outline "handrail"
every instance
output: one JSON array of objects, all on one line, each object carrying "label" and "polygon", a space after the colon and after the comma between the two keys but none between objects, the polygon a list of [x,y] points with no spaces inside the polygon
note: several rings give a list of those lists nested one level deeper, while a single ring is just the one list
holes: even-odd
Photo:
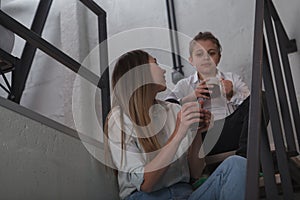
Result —
[{"label": "handrail", "polygon": [[[275,172],[280,174],[281,186],[281,191],[284,199],[293,199],[293,185],[290,167],[289,157],[299,155],[297,151],[292,124],[292,120],[294,120],[295,128],[299,139],[299,125],[297,125],[299,118],[298,104],[295,100],[295,94],[287,54],[297,50],[296,44],[294,40],[289,40],[273,4],[271,0],[257,0],[256,2],[253,57],[252,80],[249,117],[248,138],[248,148],[247,153],[248,157],[247,166],[246,199],[251,200],[259,198],[259,184],[258,179],[259,169],[260,165],[262,170],[265,184],[266,199],[279,199],[279,191],[274,178]],[[262,79],[264,83],[268,109],[270,118],[275,150],[274,155],[270,150],[269,140],[267,134],[266,124],[261,119],[261,91]],[[291,107],[297,107],[292,118],[288,104],[288,98],[290,99]],[[300,176],[300,171],[295,171],[297,176]],[[288,84],[287,91],[284,87],[285,83]],[[281,56],[282,63],[281,64],[279,56]],[[272,62],[268,62],[270,57]],[[282,67],[286,72],[282,72]],[[263,26],[265,25],[265,31]]]},{"label": "handrail", "polygon": [[[31,45],[26,41],[20,60],[20,62],[15,66],[15,70],[13,71],[12,92],[9,96],[9,100],[10,99],[18,103],[20,103],[21,98],[23,93],[28,76],[32,65],[35,54],[37,49]],[[40,0],[39,4],[37,9],[31,26],[31,30],[35,33],[40,36],[42,33],[52,4],[52,0]]]},{"label": "handrail", "polygon": [[32,45],[44,52],[46,54],[50,56],[74,72],[77,73],[90,82],[95,85],[101,88],[102,87],[100,79],[98,76],[86,68],[69,56],[48,42],[44,39],[40,37],[35,33],[31,31],[23,25],[11,17],[9,16],[1,10],[0,11],[0,23],[8,29],[12,31],[19,36],[30,43]]},{"label": "handrail", "polygon": [[110,94],[109,77],[108,58],[107,41],[106,16],[106,12],[93,1],[91,0],[79,0],[97,15],[98,15],[98,33],[100,48],[100,66],[102,75],[100,77],[95,74],[66,54],[45,40],[37,34],[30,30],[20,23],[5,13],[0,9],[0,23],[6,28],[18,35],[25,40],[34,47],[39,49],[65,66],[85,79],[94,85],[101,89],[102,107],[102,122],[104,127],[106,117],[110,110]]},{"label": "handrail", "polygon": [[100,16],[98,15],[102,15],[106,16],[106,12],[98,5],[92,0],[79,0],[87,7],[97,15]]},{"label": "handrail", "polygon": [[[299,122],[300,120],[300,115],[294,84],[292,78],[292,72],[291,72],[289,60],[288,55],[290,53],[297,52],[297,48],[296,41],[295,39],[291,40],[289,39],[282,23],[278,14],[272,1],[270,3],[270,11],[275,24],[275,27],[278,37],[284,39],[278,41],[280,49],[280,53],[282,62],[284,73],[286,76],[286,80],[287,86],[289,93],[290,98],[291,110],[292,113],[294,118],[294,122]],[[298,141],[300,141],[300,123],[294,123],[295,128]]]},{"label": "handrail", "polygon": [[[101,90],[105,89],[109,89],[109,85],[107,82],[108,78],[104,76],[108,75],[108,69],[103,73],[101,77],[98,76],[91,71],[57,48],[41,37],[36,33],[26,27],[8,15],[0,9],[0,24],[13,32],[25,40],[34,47],[39,49],[59,62],[71,70],[84,78],[92,84],[100,88]],[[64,125],[28,109],[22,106],[16,104],[7,100],[0,96],[0,105],[6,108],[47,126],[57,130],[64,134],[81,141],[85,142],[98,148],[103,150],[104,148],[103,143],[100,142],[90,137]],[[106,15],[105,11],[92,1],[90,0],[79,0],[83,3],[88,7],[95,13],[101,17],[101,20],[105,19]],[[3,51],[0,51],[2,57],[6,58],[13,63],[17,63],[21,60]],[[106,39],[106,26],[105,31],[99,30],[101,37],[99,41]],[[107,111],[110,105],[110,101],[104,103]],[[107,113],[105,114],[103,111],[103,119],[105,120]],[[102,27],[107,24],[102,22]],[[108,54],[104,53],[104,57]],[[104,58],[101,60],[108,60]],[[104,51],[108,52],[105,48]],[[106,96],[105,98],[109,98],[109,94],[108,97]],[[106,46],[103,47],[106,48],[108,47]],[[106,67],[107,65],[103,66]]]},{"label": "handrail", "polygon": [[[268,42],[270,51],[270,55],[272,60],[272,64],[274,73],[274,78],[276,81],[277,90],[278,94],[282,95],[278,95],[279,103],[281,108],[282,120],[287,142],[287,147],[288,151],[292,152],[296,152],[296,144],[294,138],[292,125],[292,121],[289,110],[287,97],[288,95],[287,91],[284,86],[284,80],[280,62],[279,55],[277,50],[278,46],[276,42],[275,33],[272,22],[271,14],[269,10],[270,6],[269,5],[269,0],[266,1],[265,10],[265,17],[264,17],[267,37],[266,40]],[[281,39],[285,39],[287,38],[283,38]]]},{"label": "handrail", "polygon": [[91,137],[88,136],[73,129],[53,120],[33,111],[27,108],[17,104],[14,102],[8,100],[0,96],[0,106],[10,110],[23,116],[49,127],[61,132],[66,135],[75,139],[80,140],[94,146],[95,147],[104,150],[104,144],[100,142]]},{"label": "handrail", "polygon": [[260,123],[256,123],[261,120],[261,87],[262,77],[263,43],[263,29],[264,7],[264,0],[256,0],[255,18],[254,31],[253,64],[252,71],[252,81],[249,114],[248,139],[248,148],[247,152],[248,158],[247,165],[246,200],[251,200],[258,199],[259,194],[258,187],[259,179],[258,181],[259,165],[260,137]]}]

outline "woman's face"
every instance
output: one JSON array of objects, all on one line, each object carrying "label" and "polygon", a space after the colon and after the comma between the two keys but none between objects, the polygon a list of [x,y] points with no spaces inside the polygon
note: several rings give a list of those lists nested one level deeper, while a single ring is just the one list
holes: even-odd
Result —
[{"label": "woman's face", "polygon": [[217,66],[220,60],[220,53],[218,49],[217,45],[210,40],[198,40],[196,44],[193,49],[192,55],[189,59],[190,63],[194,66],[196,67],[197,71],[201,74],[206,74],[215,73],[216,69]]},{"label": "woman's face", "polygon": [[159,91],[164,91],[166,88],[166,82],[165,75],[166,71],[160,67],[157,63],[156,59],[151,56],[149,56],[150,71],[152,76],[153,82],[154,83],[158,85],[159,85]]}]

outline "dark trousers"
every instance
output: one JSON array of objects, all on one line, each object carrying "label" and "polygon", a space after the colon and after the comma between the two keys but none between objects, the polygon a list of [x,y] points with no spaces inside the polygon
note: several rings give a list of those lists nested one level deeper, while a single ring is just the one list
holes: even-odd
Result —
[{"label": "dark trousers", "polygon": [[[233,113],[225,118],[225,120],[219,120],[215,121],[214,126],[208,132],[203,134],[203,139],[205,143],[206,134],[213,135],[211,141],[212,142],[207,142],[208,144],[206,148],[204,144],[204,149],[211,149],[207,155],[212,155],[224,152],[232,151],[233,150],[237,150],[237,154],[246,157],[247,149],[248,128],[249,110],[249,102],[250,96],[244,100],[244,101]],[[214,144],[213,148],[210,146]]]}]

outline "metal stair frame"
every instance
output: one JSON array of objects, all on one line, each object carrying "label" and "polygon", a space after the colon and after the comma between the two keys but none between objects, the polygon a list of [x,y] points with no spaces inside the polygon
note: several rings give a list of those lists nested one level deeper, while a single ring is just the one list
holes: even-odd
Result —
[{"label": "metal stair frame", "polygon": [[[109,75],[107,41],[106,43],[107,35],[106,12],[93,1],[91,0],[80,0],[80,2],[90,9],[98,18],[98,37],[100,49],[100,66],[102,74],[101,77],[99,77],[76,61],[54,46],[41,37],[40,35],[32,30],[30,30],[2,11],[0,9],[0,24],[9,30],[13,32],[25,40],[26,44],[20,61],[16,65],[15,71],[13,75],[12,88],[12,93],[9,98],[19,104],[25,86],[28,75],[36,49],[40,50],[84,78],[91,83],[101,89],[102,107],[102,119],[103,127],[110,108],[110,96]],[[32,29],[37,29],[41,32],[47,16],[46,15],[45,11],[49,11],[52,0],[40,0],[39,8],[34,18],[40,18],[42,14],[44,19],[37,19],[36,23],[34,23]],[[23,69],[24,63],[26,63],[26,67]]]}]

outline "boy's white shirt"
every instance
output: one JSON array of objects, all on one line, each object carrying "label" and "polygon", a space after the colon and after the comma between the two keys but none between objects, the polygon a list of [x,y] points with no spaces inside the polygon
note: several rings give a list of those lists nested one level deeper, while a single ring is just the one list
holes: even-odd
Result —
[{"label": "boy's white shirt", "polygon": [[[238,106],[250,95],[250,90],[246,84],[239,75],[229,72],[222,72],[217,69],[217,73],[216,77],[220,79],[222,78],[226,80],[230,80],[233,85],[233,95],[229,102],[225,97],[213,99],[214,100],[205,101],[204,108],[210,110],[214,116],[215,120],[223,119],[235,111]],[[182,79],[176,84],[174,88],[167,96],[164,100],[170,99],[174,99],[178,101],[193,92],[199,82],[197,71],[195,73],[186,78]]]}]

